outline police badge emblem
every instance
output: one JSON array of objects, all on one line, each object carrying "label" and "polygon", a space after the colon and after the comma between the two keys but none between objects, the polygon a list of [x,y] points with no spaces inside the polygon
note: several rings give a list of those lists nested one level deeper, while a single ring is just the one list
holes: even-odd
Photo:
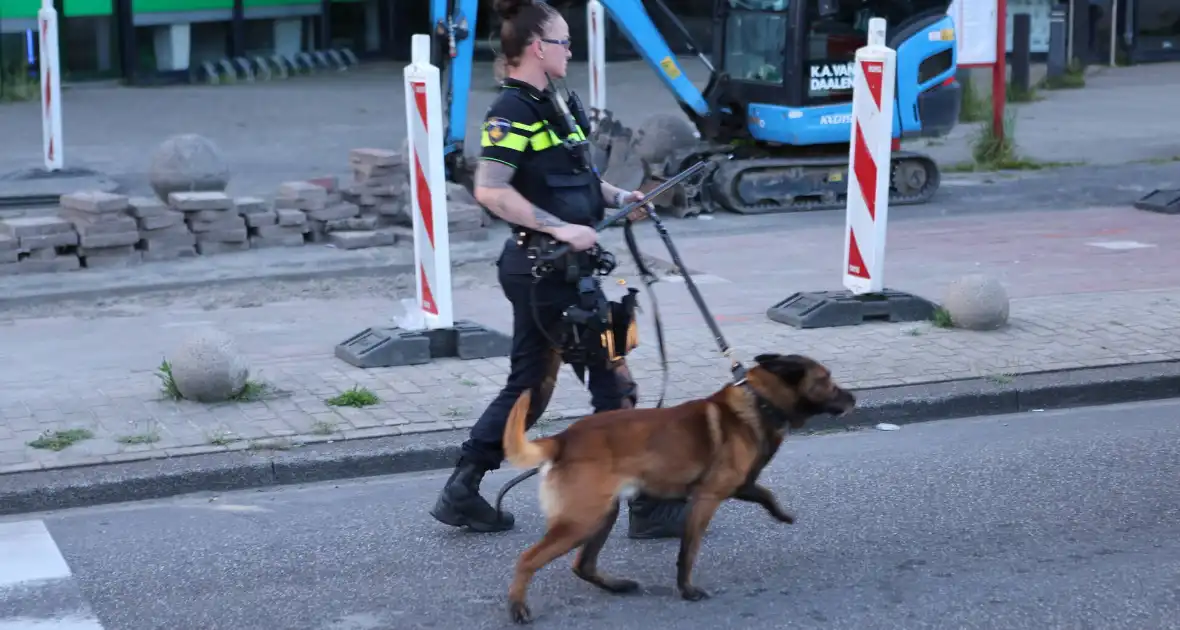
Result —
[{"label": "police badge emblem", "polygon": [[485,129],[488,134],[489,138],[493,143],[497,143],[505,138],[510,128],[511,124],[508,120],[501,118],[492,118],[487,121],[485,125]]}]

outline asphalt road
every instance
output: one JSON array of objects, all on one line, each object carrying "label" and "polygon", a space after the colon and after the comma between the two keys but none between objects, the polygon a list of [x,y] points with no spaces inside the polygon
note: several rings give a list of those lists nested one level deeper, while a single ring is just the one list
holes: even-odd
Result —
[{"label": "asphalt road", "polygon": [[[644,587],[637,595],[610,596],[573,577],[568,556],[539,573],[529,596],[537,627],[706,630],[766,628],[881,629],[1180,629],[1180,400],[1132,405],[909,425],[895,432],[873,431],[793,439],[762,479],[800,519],[795,526],[779,525],[753,505],[723,505],[704,544],[695,579],[714,597],[698,603],[683,602],[674,592],[676,542],[626,540],[622,518],[600,564],[610,574],[638,579]],[[503,601],[515,557],[542,532],[532,479],[508,498],[519,529],[498,535],[465,534],[439,525],[426,514],[445,472],[263,491],[201,496],[0,520],[0,629],[101,628],[108,630],[348,630],[432,628],[469,630],[511,627]],[[69,610],[100,625],[4,625],[20,612],[49,618]],[[49,582],[21,584],[12,574],[55,567],[52,540],[70,567]],[[495,490],[512,472],[501,470],[487,486]],[[35,535],[42,521],[49,534]]]}]

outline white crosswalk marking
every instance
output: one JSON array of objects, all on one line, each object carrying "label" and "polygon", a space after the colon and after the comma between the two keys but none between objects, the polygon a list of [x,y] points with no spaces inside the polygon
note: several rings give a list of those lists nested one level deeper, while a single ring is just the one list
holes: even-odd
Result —
[{"label": "white crosswalk marking", "polygon": [[92,613],[56,543],[42,521],[37,520],[0,522],[0,630],[103,630],[102,625]]}]

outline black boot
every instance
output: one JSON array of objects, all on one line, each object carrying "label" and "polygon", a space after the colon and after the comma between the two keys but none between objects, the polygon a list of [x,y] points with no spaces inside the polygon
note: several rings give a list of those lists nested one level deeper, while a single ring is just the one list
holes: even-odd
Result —
[{"label": "black boot", "polygon": [[682,536],[686,515],[686,499],[661,499],[641,494],[629,501],[629,538],[640,539],[677,538]]},{"label": "black boot", "polygon": [[457,527],[465,526],[477,532],[496,532],[510,530],[514,525],[514,516],[506,510],[499,514],[479,493],[479,486],[487,469],[474,463],[461,458],[451,476],[444,486],[430,514],[437,520],[445,524]]}]

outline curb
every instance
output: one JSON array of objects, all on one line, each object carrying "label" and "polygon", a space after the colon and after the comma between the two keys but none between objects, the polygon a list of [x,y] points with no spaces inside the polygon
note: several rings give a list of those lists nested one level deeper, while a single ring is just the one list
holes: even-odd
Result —
[{"label": "curb", "polygon": [[[451,468],[467,430],[448,431],[307,445],[296,450],[265,455],[243,451],[198,455],[0,475],[0,516],[162,498],[197,492],[221,492]],[[870,427],[883,422],[901,425],[926,421],[1144,401],[1180,397],[1180,361],[1160,362],[1018,375],[1005,382],[984,378],[903,386],[858,390],[859,409],[842,418],[823,418],[809,425],[804,435]],[[558,432],[574,420],[566,419],[545,427],[544,433]]]}]

